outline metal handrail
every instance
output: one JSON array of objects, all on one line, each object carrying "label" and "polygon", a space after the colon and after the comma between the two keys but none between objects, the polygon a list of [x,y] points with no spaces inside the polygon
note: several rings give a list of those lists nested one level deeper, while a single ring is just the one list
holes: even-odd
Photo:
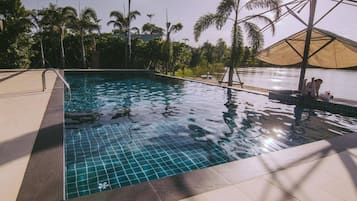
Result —
[{"label": "metal handrail", "polygon": [[53,71],[60,79],[63,83],[67,89],[69,93],[69,99],[71,99],[71,89],[69,84],[68,83],[63,77],[57,70],[57,69],[52,68],[49,68],[45,69],[42,73],[42,81],[43,91],[47,90],[46,89],[46,79],[45,75],[47,71]]}]

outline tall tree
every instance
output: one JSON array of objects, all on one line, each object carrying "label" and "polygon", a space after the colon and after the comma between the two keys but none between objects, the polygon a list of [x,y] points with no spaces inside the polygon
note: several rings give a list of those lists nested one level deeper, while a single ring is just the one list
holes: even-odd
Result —
[{"label": "tall tree", "polygon": [[[130,23],[138,17],[136,16],[140,16],[141,14],[140,12],[135,10],[136,11],[131,11],[128,16],[125,16],[122,12],[118,11],[113,11],[110,13],[110,17],[115,19],[107,22],[107,25],[113,25],[114,31],[115,32],[117,27],[118,32],[127,33],[129,28],[129,24],[132,24]],[[139,29],[136,27],[132,27],[130,31]]]},{"label": "tall tree", "polygon": [[180,67],[182,71],[183,75],[184,73],[185,67],[188,66],[189,63],[192,56],[191,48],[187,44],[180,42],[174,42],[173,45],[173,60],[172,58],[173,64],[173,70],[174,72]]},{"label": "tall tree", "polygon": [[[122,12],[118,11],[112,11],[110,14],[110,18],[114,17],[116,19],[108,21],[107,25],[113,25],[114,30],[112,31],[115,32],[115,28],[118,28],[118,31],[123,34],[124,32],[124,38],[127,37],[127,45],[125,51],[125,66],[128,67],[128,63],[130,63],[131,57],[131,44],[130,31],[136,31],[140,30],[139,28],[130,26],[132,21],[136,19],[136,17],[141,15],[141,13],[140,12],[135,10],[136,11],[130,11],[126,17]],[[129,2],[129,8],[130,6],[130,0]],[[128,53],[129,50],[129,55]]]},{"label": "tall tree", "polygon": [[77,30],[79,32],[81,41],[82,57],[82,64],[85,69],[87,66],[86,52],[84,42],[84,36],[90,33],[94,30],[100,31],[100,26],[98,25],[99,21],[96,12],[91,8],[85,8],[84,10],[80,11],[80,13],[77,20],[75,21],[74,26]]},{"label": "tall tree", "polygon": [[2,22],[2,31],[0,31],[0,67],[11,68],[27,68],[30,63],[30,52],[31,45],[30,34],[31,21],[29,17],[30,12],[25,9],[20,0],[0,0],[0,19]]},{"label": "tall tree", "polygon": [[213,59],[214,55],[213,56],[214,50],[214,46],[209,42],[207,41],[202,45],[201,50],[201,51],[203,55],[207,61],[207,68],[209,63],[211,64],[213,63]]},{"label": "tall tree", "polygon": [[44,50],[43,43],[43,26],[41,22],[42,16],[39,15],[39,11],[37,10],[32,10],[30,15],[31,15],[32,22],[32,26],[35,27],[36,32],[35,35],[37,35],[40,43],[41,61],[43,69],[44,67],[45,69],[46,62]]},{"label": "tall tree", "polygon": [[67,29],[75,22],[77,14],[75,9],[72,7],[57,7],[56,5],[50,4],[48,8],[42,9],[39,14],[43,16],[41,22],[44,26],[44,29],[49,32],[53,32],[59,35],[60,36],[61,58],[61,65],[63,69],[65,66],[65,58],[64,39]]},{"label": "tall tree", "polygon": [[214,57],[214,61],[217,62],[223,63],[224,61],[224,57],[227,50],[227,46],[225,42],[222,38],[219,38],[217,41],[216,46],[215,46],[213,51],[214,51],[213,53]]},{"label": "tall tree", "polygon": [[246,65],[248,64],[248,60],[249,60],[251,53],[250,55],[250,51],[249,47],[245,46],[244,51],[244,53],[242,58],[242,62],[245,66]]},{"label": "tall tree", "polygon": [[178,23],[173,25],[169,22],[167,22],[166,25],[166,40],[163,46],[163,54],[166,61],[165,70],[165,74],[167,74],[172,62],[172,52],[171,35],[172,33],[176,33],[181,30],[182,30],[183,26],[181,23]]},{"label": "tall tree", "polygon": [[229,70],[229,76],[228,85],[232,87],[233,79],[233,69],[236,65],[239,58],[238,55],[240,55],[238,48],[239,46],[242,47],[240,40],[243,40],[243,30],[240,24],[243,24],[243,27],[247,34],[247,37],[251,46],[255,49],[261,48],[263,44],[263,36],[258,25],[253,21],[258,20],[265,22],[263,23],[271,24],[273,33],[275,32],[275,28],[272,20],[268,17],[262,14],[255,14],[247,16],[241,19],[239,15],[240,15],[243,9],[251,10],[256,9],[263,9],[274,10],[276,20],[280,14],[280,8],[281,0],[248,0],[244,5],[242,0],[222,0],[218,6],[215,13],[210,13],[200,17],[194,26],[194,30],[195,40],[197,41],[203,31],[204,31],[214,24],[219,31],[225,25],[228,20],[233,21],[232,34],[232,47],[230,63]]}]

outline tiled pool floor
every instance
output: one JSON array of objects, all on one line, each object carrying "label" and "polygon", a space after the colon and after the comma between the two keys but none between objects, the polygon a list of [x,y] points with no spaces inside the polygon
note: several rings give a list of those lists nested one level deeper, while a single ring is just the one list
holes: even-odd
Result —
[{"label": "tiled pool floor", "polygon": [[73,199],[70,201],[95,201],[99,200],[112,201],[116,200],[155,201],[250,201],[256,200],[273,201],[287,200],[290,201],[307,201],[326,200],[328,201],[357,200],[357,192],[355,186],[357,182],[357,174],[356,170],[357,164],[357,132],[353,134],[315,142],[283,150],[277,152],[267,153],[259,156],[223,164],[161,179],[144,183],[94,194]]},{"label": "tiled pool floor", "polygon": [[86,74],[70,73],[65,75],[72,87],[72,101],[66,101],[66,133],[65,138],[66,198],[71,198],[127,186],[216,165],[235,160],[256,156],[266,152],[271,152],[339,135],[347,134],[357,129],[354,125],[356,119],[300,107],[281,104],[270,100],[265,96],[197,83],[173,79],[161,78],[151,75],[126,76],[122,73],[118,74]]},{"label": "tiled pool floor", "polygon": [[[128,136],[128,129],[125,124],[116,124],[95,128],[91,127],[74,130],[68,129],[66,136],[66,159],[67,169],[66,173],[68,198],[76,197],[106,190],[130,185],[152,180],[214,165],[224,163],[230,161],[218,146],[213,143],[202,142],[198,143],[189,137],[181,135],[159,135],[155,137],[153,134],[157,129],[148,127],[145,131],[133,132]],[[166,130],[176,127],[169,124],[165,124]],[[211,154],[207,158],[207,152]]]}]

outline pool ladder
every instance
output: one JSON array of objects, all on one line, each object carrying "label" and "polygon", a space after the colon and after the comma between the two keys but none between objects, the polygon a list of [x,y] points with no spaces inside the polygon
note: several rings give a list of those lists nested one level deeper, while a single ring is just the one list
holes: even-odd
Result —
[{"label": "pool ladder", "polygon": [[71,90],[70,86],[66,80],[64,78],[58,71],[57,69],[53,68],[49,68],[45,69],[42,73],[42,81],[43,91],[47,90],[46,89],[46,79],[45,75],[47,71],[53,71],[57,76],[62,81],[64,85],[67,89],[69,93],[69,100],[71,100]]}]

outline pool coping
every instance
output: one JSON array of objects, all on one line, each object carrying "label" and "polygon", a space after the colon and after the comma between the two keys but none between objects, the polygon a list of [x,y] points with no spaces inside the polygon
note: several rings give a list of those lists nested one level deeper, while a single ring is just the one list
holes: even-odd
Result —
[{"label": "pool coping", "polygon": [[194,82],[208,85],[213,86],[220,87],[224,88],[229,89],[240,91],[242,91],[255,94],[260,95],[268,96],[268,93],[260,92],[246,89],[242,88],[237,88],[233,86],[228,86],[222,85],[218,83],[213,83],[201,81],[193,79],[188,78],[184,78],[173,76],[163,74],[159,73],[155,73],[156,76],[164,77],[173,79],[177,79],[185,81]]},{"label": "pool coping", "polygon": [[57,77],[39,130],[37,135],[20,189],[16,201],[26,201],[30,200],[45,201],[49,200],[56,201],[64,200],[64,151],[63,153],[64,146],[63,142],[64,126],[64,90],[63,85]]},{"label": "pool coping", "polygon": [[[196,170],[139,184],[111,190],[71,199],[71,201],[85,201],[103,200],[112,201],[120,199],[125,200],[148,200],[169,201],[182,199],[252,179],[258,176],[264,175],[295,166],[316,160],[320,158],[340,153],[350,148],[357,147],[357,133],[353,133],[348,135],[318,141],[274,152],[267,153],[262,155],[210,167]],[[57,201],[64,200],[64,165],[63,161],[64,157],[64,146],[63,142],[64,136],[64,102],[63,98],[64,92],[63,84],[56,79],[55,87],[51,95],[31,156],[17,200],[32,200],[45,201],[50,200]],[[53,149],[44,149],[40,147],[47,144],[54,132],[56,135]],[[183,80],[218,86],[225,88],[228,87],[186,79],[181,79]],[[170,77],[176,79],[180,78],[164,75],[164,77]],[[51,128],[51,125],[58,125]],[[240,89],[233,88],[235,91]],[[37,153],[39,149],[41,152]]]}]

